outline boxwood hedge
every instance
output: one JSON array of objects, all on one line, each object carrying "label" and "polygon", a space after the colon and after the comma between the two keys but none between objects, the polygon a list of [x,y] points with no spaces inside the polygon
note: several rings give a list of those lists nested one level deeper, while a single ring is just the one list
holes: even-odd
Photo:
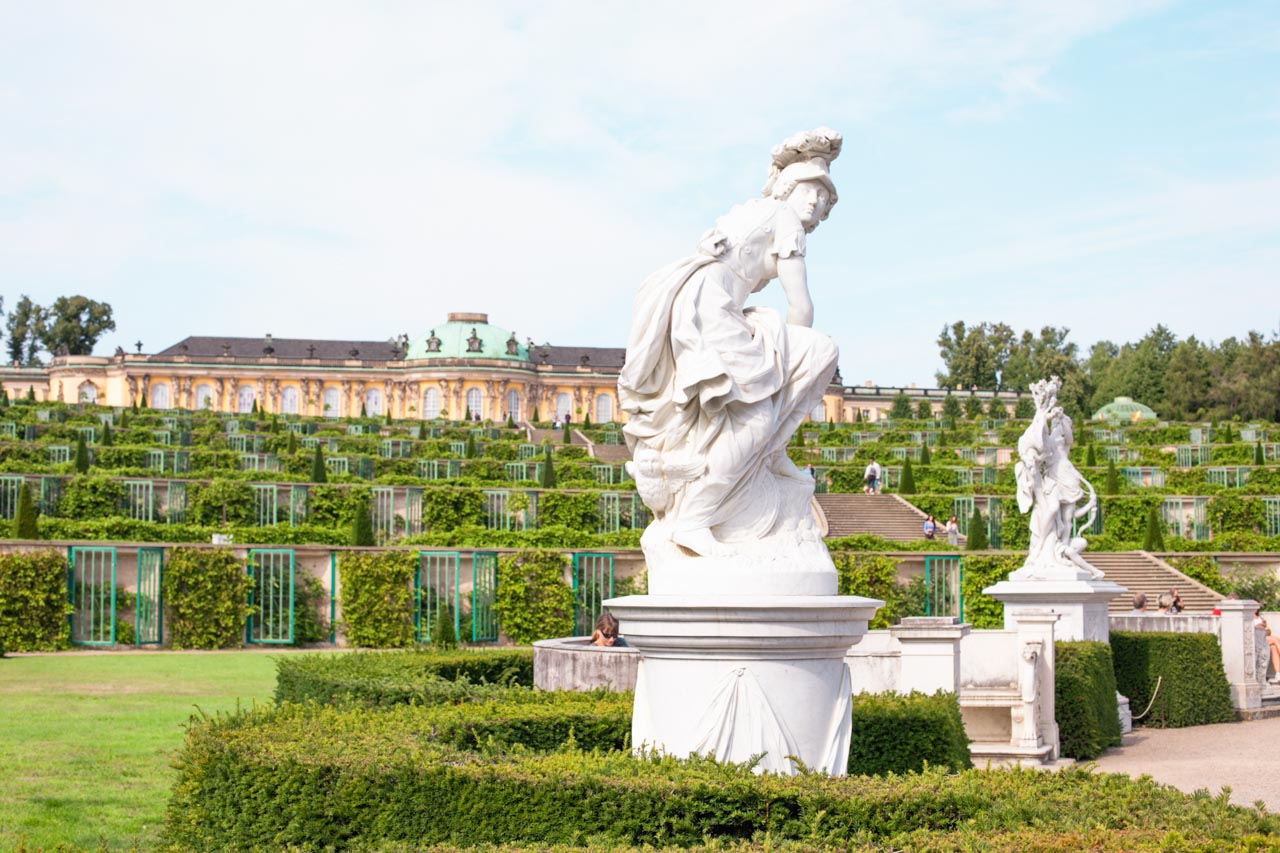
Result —
[{"label": "boxwood hedge", "polygon": [[[1210,634],[1155,632],[1112,632],[1110,638],[1118,690],[1129,698],[1136,723],[1158,727],[1182,727],[1232,721],[1235,717],[1217,638]],[[1139,718],[1149,705],[1150,709],[1145,717]]]},{"label": "boxwood hedge", "polygon": [[[393,844],[561,844],[695,846],[717,841],[792,841],[809,845],[893,844],[917,848],[909,839],[957,831],[975,838],[1016,833],[1083,838],[1111,831],[1174,843],[1167,849],[1186,849],[1180,839],[1195,838],[1202,849],[1221,849],[1251,835],[1280,833],[1280,818],[1262,811],[1228,806],[1224,798],[1190,797],[1153,782],[1071,768],[1055,773],[1015,770],[946,772],[939,769],[881,777],[769,776],[703,759],[635,758],[626,751],[582,751],[570,745],[549,753],[511,745],[524,725],[544,733],[576,703],[591,715],[626,701],[623,695],[559,697],[542,707],[513,704],[482,718],[476,705],[443,709],[406,706],[378,711],[309,705],[251,709],[193,724],[177,762],[178,778],[167,812],[164,837],[177,848],[194,850],[383,847]],[[490,719],[489,729],[467,728],[461,721]],[[535,721],[529,710],[551,710],[555,711]]]},{"label": "boxwood hedge", "polygon": [[300,703],[310,701],[321,703],[350,702],[371,706],[448,701],[482,684],[532,686],[532,648],[502,648],[477,650],[361,652],[282,656],[277,659],[276,700]]},{"label": "boxwood hedge", "polygon": [[1083,760],[1096,758],[1109,747],[1121,745],[1121,736],[1116,695],[1117,690],[1110,645],[1095,641],[1060,641],[1055,644],[1055,714],[1059,729],[1061,756]]},{"label": "boxwood hedge", "polygon": [[972,767],[968,738],[965,732],[956,695],[939,691],[931,696],[915,692],[907,695],[893,694],[856,694],[853,698],[853,723],[848,772],[855,774],[898,773],[923,770],[927,765],[957,770]]}]

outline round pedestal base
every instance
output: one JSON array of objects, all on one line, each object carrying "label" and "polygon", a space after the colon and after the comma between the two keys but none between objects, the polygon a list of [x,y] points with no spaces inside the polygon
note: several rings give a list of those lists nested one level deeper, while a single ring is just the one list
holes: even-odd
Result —
[{"label": "round pedestal base", "polygon": [[803,767],[840,776],[846,772],[851,718],[851,686],[844,655],[866,632],[868,622],[883,602],[854,596],[738,596],[668,595],[627,597],[604,602],[620,623],[623,635],[640,653],[632,737],[636,750],[653,749],[679,756],[710,755],[722,761],[745,762],[761,754],[755,770],[791,774]]}]

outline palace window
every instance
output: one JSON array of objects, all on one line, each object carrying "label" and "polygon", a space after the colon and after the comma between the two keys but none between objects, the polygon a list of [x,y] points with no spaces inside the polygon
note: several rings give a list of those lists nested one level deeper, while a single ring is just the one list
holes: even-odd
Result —
[{"label": "palace window", "polygon": [[440,417],[440,396],[438,390],[434,388],[429,388],[423,393],[422,407],[423,417],[427,419],[434,419]]},{"label": "palace window", "polygon": [[340,389],[331,387],[325,389],[322,396],[322,407],[324,416],[332,418],[337,418],[342,416],[342,397]]},{"label": "palace window", "polygon": [[555,415],[556,419],[563,421],[571,413],[572,409],[571,397],[568,393],[560,392],[556,394]]},{"label": "palace window", "polygon": [[88,403],[96,403],[97,399],[97,388],[92,382],[86,381],[77,388],[77,398],[79,402]]},{"label": "palace window", "polygon": [[149,391],[149,407],[156,409],[167,409],[171,407],[170,388],[169,384],[165,382],[158,382],[151,385]]},{"label": "palace window", "polygon": [[613,421],[613,401],[612,396],[606,393],[602,393],[596,396],[595,413],[595,419],[598,424],[609,423]]},{"label": "palace window", "polygon": [[507,413],[509,417],[518,421],[521,419],[520,402],[520,395],[518,391],[510,389],[507,393]]},{"label": "palace window", "polygon": [[285,414],[298,414],[299,408],[299,393],[297,388],[293,386],[286,386],[281,391],[281,412]]},{"label": "palace window", "polygon": [[374,416],[383,414],[383,396],[381,390],[376,388],[370,388],[365,391],[364,401],[366,413],[370,416]]},{"label": "palace window", "polygon": [[237,412],[242,413],[248,413],[252,411],[255,398],[255,392],[253,386],[242,386],[238,389],[237,396]]},{"label": "palace window", "polygon": [[194,390],[194,408],[198,411],[213,409],[213,387],[208,384],[198,384]]},{"label": "palace window", "polygon": [[480,389],[476,388],[472,388],[467,390],[465,398],[467,407],[472,417],[483,417],[482,396]]}]

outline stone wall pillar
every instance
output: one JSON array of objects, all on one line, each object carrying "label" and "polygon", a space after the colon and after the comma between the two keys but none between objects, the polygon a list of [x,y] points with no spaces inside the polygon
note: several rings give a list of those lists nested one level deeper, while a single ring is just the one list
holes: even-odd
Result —
[{"label": "stone wall pillar", "polygon": [[899,691],[905,693],[915,690],[930,694],[940,689],[947,692],[958,693],[960,684],[960,641],[972,628],[968,623],[960,624],[956,617],[907,617],[888,630],[901,649]]},{"label": "stone wall pillar", "polygon": [[1225,599],[1218,604],[1221,612],[1219,636],[1224,668],[1230,688],[1233,704],[1238,711],[1261,708],[1269,652],[1264,629],[1254,627],[1253,620],[1258,603],[1251,600],[1235,600]]},{"label": "stone wall pillar", "polygon": [[[1018,653],[1023,659],[1019,665],[1033,666],[1025,659],[1034,651],[1037,657],[1033,671],[1034,684],[1019,682],[1027,716],[1035,719],[1034,728],[1026,721],[1026,730],[1036,732],[1041,744],[1052,747],[1047,760],[1056,760],[1059,756],[1059,735],[1055,715],[1055,627],[1061,614],[1052,610],[1025,608],[1018,611],[1012,627],[1016,633]],[[1018,728],[1015,724],[1015,738]]]}]

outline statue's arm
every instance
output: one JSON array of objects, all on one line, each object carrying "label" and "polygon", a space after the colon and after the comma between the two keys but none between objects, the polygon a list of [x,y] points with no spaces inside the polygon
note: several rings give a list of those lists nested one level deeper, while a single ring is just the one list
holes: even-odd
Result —
[{"label": "statue's arm", "polygon": [[787,324],[811,327],[813,323],[814,309],[807,285],[807,272],[803,255],[793,255],[786,258],[779,258],[777,262],[779,279],[788,303]]}]

